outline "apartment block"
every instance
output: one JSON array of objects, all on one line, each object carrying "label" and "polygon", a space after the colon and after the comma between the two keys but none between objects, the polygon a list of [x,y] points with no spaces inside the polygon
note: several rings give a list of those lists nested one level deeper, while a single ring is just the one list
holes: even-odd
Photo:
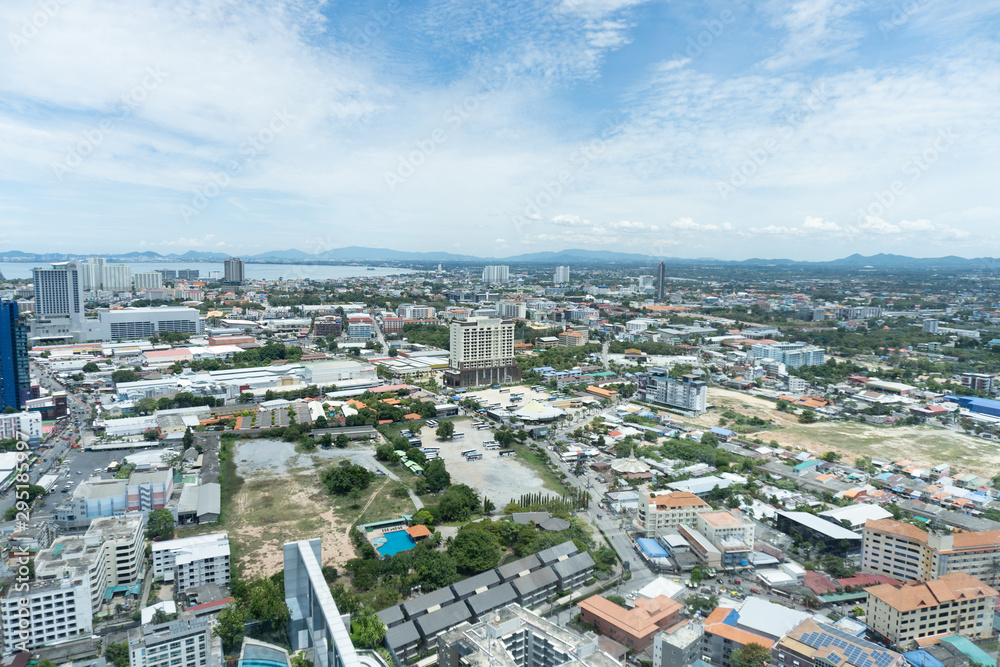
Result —
[{"label": "apartment block", "polygon": [[644,526],[647,537],[655,537],[660,530],[674,527],[680,524],[689,524],[694,525],[698,514],[712,510],[711,505],[692,493],[686,492],[674,492],[656,496],[644,494],[639,494],[638,518],[640,523]]},{"label": "apartment block", "polygon": [[449,368],[444,374],[445,385],[451,387],[466,387],[517,382],[520,378],[520,368],[514,360],[514,325],[512,321],[493,318],[470,318],[463,321],[453,321],[450,326],[450,355]]},{"label": "apartment block", "polygon": [[565,347],[577,347],[586,345],[590,342],[588,329],[568,329],[562,332],[557,336],[560,346]]},{"label": "apartment block", "polygon": [[323,337],[330,336],[340,336],[342,332],[342,324],[340,316],[329,315],[325,316],[319,316],[314,319],[314,335]]},{"label": "apartment block", "polygon": [[83,298],[83,287],[80,272],[80,263],[74,261],[52,264],[52,269],[36,268],[32,270],[35,301],[36,318],[45,320],[54,319],[65,321],[71,336],[85,331],[85,306]]},{"label": "apartment block", "polygon": [[130,667],[210,667],[220,664],[222,656],[214,655],[212,648],[211,626],[207,618],[175,621],[156,625],[147,625],[130,630],[128,640]]},{"label": "apartment block", "polygon": [[440,667],[560,667],[564,665],[578,665],[582,667],[618,667],[621,663],[599,649],[598,637],[592,633],[580,635],[536,615],[515,604],[510,604],[491,614],[489,618],[475,625],[465,622],[443,634],[437,640],[437,660]]},{"label": "apartment block", "polygon": [[149,511],[163,508],[172,495],[173,489],[173,473],[171,469],[146,472],[133,472],[128,481],[126,488],[128,507],[129,511]]},{"label": "apartment block", "polygon": [[175,583],[178,594],[188,589],[207,584],[227,585],[230,580],[230,546],[227,533],[223,532],[153,543],[152,550],[154,576],[163,576],[165,581]]},{"label": "apartment block", "polygon": [[703,626],[690,620],[684,620],[669,628],[656,634],[653,643],[653,667],[689,667],[702,658],[702,649],[704,633]]},{"label": "apartment block", "polygon": [[696,517],[696,525],[698,532],[705,536],[721,553],[721,563],[723,568],[736,568],[747,567],[755,538],[755,523],[738,510],[725,510],[699,513]]},{"label": "apartment block", "polygon": [[134,286],[136,291],[141,291],[149,289],[161,289],[163,286],[163,274],[157,271],[152,271],[148,272],[142,272],[136,273],[132,276]]},{"label": "apartment block", "polygon": [[694,375],[686,375],[680,379],[669,377],[669,370],[665,368],[651,368],[649,373],[640,378],[638,390],[639,399],[662,405],[679,408],[690,412],[701,413],[706,410],[707,402],[707,384]]},{"label": "apartment block", "polygon": [[0,413],[0,440],[11,439],[16,439],[22,436],[33,442],[39,440],[42,435],[42,416],[40,412],[30,411],[31,412]]},{"label": "apartment block", "polygon": [[223,283],[231,285],[239,285],[245,282],[246,278],[245,271],[245,263],[241,258],[232,257],[224,261],[224,276]]},{"label": "apartment block", "polygon": [[988,639],[993,634],[993,612],[998,592],[967,573],[956,572],[928,582],[909,582],[900,586],[886,584],[866,588],[866,622],[877,635],[901,646],[909,646],[926,637],[957,635],[973,640]]},{"label": "apartment block", "polygon": [[102,308],[97,311],[97,320],[87,320],[87,339],[105,341],[142,339],[151,337],[161,333],[174,333],[197,334],[204,333],[204,324],[197,309],[182,306],[174,307],[161,306],[112,309]]},{"label": "apartment block", "polygon": [[887,519],[866,521],[863,535],[861,569],[865,572],[884,575],[900,580],[930,581],[955,572],[963,572],[991,586],[997,586],[1000,575],[994,564],[1000,560],[1000,531],[988,531],[947,534],[927,532],[909,524]]},{"label": "apartment block", "polygon": [[143,532],[146,522],[142,514],[136,513],[114,518],[95,520],[85,535],[58,538],[49,548],[39,552],[35,559],[35,580],[22,589],[18,586],[9,586],[0,602],[0,627],[5,653],[22,644],[28,651],[86,637],[93,633],[93,615],[104,603],[105,592],[117,586],[130,585],[136,582],[144,555]]},{"label": "apartment block", "polygon": [[994,387],[994,376],[989,374],[967,372],[969,373],[962,373],[961,377],[962,385],[975,391],[990,393]]},{"label": "apartment block", "polygon": [[788,368],[795,369],[805,366],[817,365],[825,363],[825,350],[821,347],[809,345],[803,342],[793,343],[758,343],[753,345],[748,356],[752,359],[772,359],[785,364]]},{"label": "apartment block", "polygon": [[501,284],[510,281],[509,270],[509,266],[503,265],[491,265],[484,267],[482,274],[482,281],[487,284]]}]

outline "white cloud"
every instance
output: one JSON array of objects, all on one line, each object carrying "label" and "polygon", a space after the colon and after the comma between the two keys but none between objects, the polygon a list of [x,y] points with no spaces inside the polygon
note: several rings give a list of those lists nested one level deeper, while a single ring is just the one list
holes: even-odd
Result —
[{"label": "white cloud", "polygon": [[558,226],[575,227],[592,227],[593,225],[590,220],[584,219],[577,215],[561,214],[555,216],[549,220],[550,223]]},{"label": "white cloud", "polygon": [[858,224],[858,228],[864,232],[875,234],[884,235],[899,234],[902,230],[899,225],[891,224],[876,216],[867,216]]},{"label": "white cloud", "polygon": [[608,227],[615,230],[630,232],[655,232],[659,231],[659,226],[641,222],[637,222],[625,220],[609,222]]},{"label": "white cloud", "polygon": [[843,228],[835,222],[830,221],[826,221],[821,218],[807,216],[801,226],[806,230],[822,232],[842,232]]}]

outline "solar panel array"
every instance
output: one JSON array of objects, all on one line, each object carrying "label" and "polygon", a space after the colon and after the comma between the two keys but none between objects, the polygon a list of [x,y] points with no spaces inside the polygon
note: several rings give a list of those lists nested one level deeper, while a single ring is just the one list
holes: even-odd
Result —
[{"label": "solar panel array", "polygon": [[889,667],[895,659],[892,654],[873,645],[869,648],[858,644],[856,639],[835,631],[818,631],[804,633],[798,640],[814,649],[821,649],[829,647],[837,649],[843,654],[844,658],[836,652],[830,652],[824,659],[834,665],[839,665],[845,657],[847,662],[858,667]]}]

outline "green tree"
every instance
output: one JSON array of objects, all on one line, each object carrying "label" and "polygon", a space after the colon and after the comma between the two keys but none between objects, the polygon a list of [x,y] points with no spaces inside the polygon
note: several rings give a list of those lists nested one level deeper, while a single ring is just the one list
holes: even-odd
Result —
[{"label": "green tree", "polygon": [[763,667],[770,662],[770,652],[762,645],[755,642],[751,642],[731,652],[731,663],[733,667]]},{"label": "green tree", "polygon": [[421,509],[414,515],[412,520],[414,524],[430,526],[434,525],[434,518],[432,514],[425,509]]},{"label": "green tree", "polygon": [[799,422],[804,424],[808,424],[815,423],[817,419],[816,413],[810,409],[805,409],[799,416]]},{"label": "green tree", "polygon": [[140,380],[139,376],[135,371],[127,369],[120,369],[113,372],[111,376],[112,381],[116,384],[121,383],[134,382]]},{"label": "green tree", "polygon": [[351,623],[352,630],[351,639],[355,647],[365,649],[377,649],[381,644],[386,632],[386,626],[373,611],[365,608],[362,613],[353,617]]},{"label": "green tree", "polygon": [[696,585],[700,584],[703,580],[704,574],[701,568],[696,565],[692,570],[690,576],[690,581]]},{"label": "green tree", "polygon": [[119,643],[109,643],[105,650],[104,657],[116,667],[128,667],[130,661],[128,644],[124,641]]},{"label": "green tree", "polygon": [[85,364],[82,369],[83,372],[88,373],[99,372],[100,368],[96,363],[91,361]]},{"label": "green tree", "polygon": [[134,405],[135,412],[141,415],[147,415],[153,412],[157,409],[157,403],[155,399],[151,398],[143,398],[136,401]]},{"label": "green tree", "polygon": [[334,442],[336,447],[341,449],[346,448],[349,444],[349,439],[345,434],[341,433],[342,434],[338,434]]},{"label": "green tree", "polygon": [[150,539],[170,540],[173,536],[175,526],[173,517],[168,509],[158,509],[150,512],[147,524],[146,537]]},{"label": "green tree", "polygon": [[428,490],[432,492],[438,492],[448,488],[451,484],[450,474],[447,470],[443,459],[439,457],[431,460],[426,465],[424,471],[424,478],[426,481]]},{"label": "green tree", "polygon": [[192,447],[194,443],[194,439],[193,432],[189,426],[185,431],[184,435],[182,439],[182,445],[185,450]]},{"label": "green tree", "polygon": [[250,619],[246,608],[239,604],[228,604],[217,614],[213,633],[222,639],[224,654],[231,654],[240,647],[245,631],[245,625]]},{"label": "green tree", "polygon": [[615,604],[622,607],[626,607],[626,599],[619,595],[609,595],[604,597],[606,600]]},{"label": "green tree", "polygon": [[441,439],[448,439],[455,433],[455,426],[453,421],[449,420],[442,420],[439,424],[435,432],[436,436]]},{"label": "green tree", "polygon": [[480,506],[479,498],[475,490],[464,484],[457,484],[449,487],[441,497],[438,508],[441,518],[445,521],[467,520]]},{"label": "green tree", "polygon": [[826,451],[821,457],[822,460],[826,462],[835,463],[839,462],[842,458],[842,455],[836,452],[830,451]]},{"label": "green tree", "polygon": [[362,490],[367,489],[374,477],[374,473],[359,465],[352,464],[347,461],[342,461],[339,466],[329,468],[321,474],[321,480],[331,494],[338,495],[346,495],[355,489]]},{"label": "green tree", "polygon": [[155,441],[160,437],[158,432],[155,428],[151,428],[143,433],[143,437],[145,441]]},{"label": "green tree", "polygon": [[459,531],[448,550],[449,555],[454,559],[457,567],[462,571],[469,574],[477,574],[496,567],[499,563],[501,555],[494,536],[489,532],[477,528],[473,529],[466,528]]},{"label": "green tree", "polygon": [[314,422],[314,428],[323,429],[328,427],[328,421],[325,415],[320,415]]}]

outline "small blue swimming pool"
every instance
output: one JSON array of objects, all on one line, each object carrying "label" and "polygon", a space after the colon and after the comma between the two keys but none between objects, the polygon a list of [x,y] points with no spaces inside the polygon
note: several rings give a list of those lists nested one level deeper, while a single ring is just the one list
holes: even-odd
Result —
[{"label": "small blue swimming pool", "polygon": [[394,555],[394,554],[414,548],[415,542],[409,534],[404,530],[399,530],[384,534],[384,544],[376,547],[377,552],[384,557]]}]

